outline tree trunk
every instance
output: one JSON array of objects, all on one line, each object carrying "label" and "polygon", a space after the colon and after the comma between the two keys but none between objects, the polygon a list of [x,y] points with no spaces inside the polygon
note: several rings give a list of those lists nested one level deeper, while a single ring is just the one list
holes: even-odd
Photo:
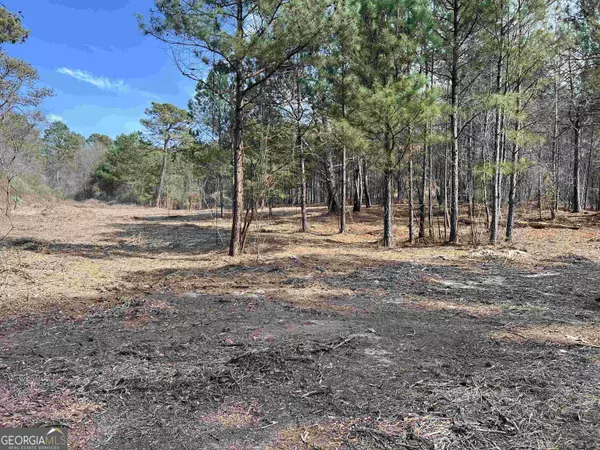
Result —
[{"label": "tree trunk", "polygon": [[473,178],[473,163],[474,159],[473,142],[473,135],[474,131],[473,122],[471,123],[468,140],[467,153],[467,186],[468,208],[469,218],[473,220],[475,213],[475,190]]},{"label": "tree trunk", "polygon": [[501,135],[503,118],[499,107],[497,106],[494,136],[495,145],[494,168],[494,174],[492,194],[492,215],[490,229],[490,244],[496,244],[498,237],[499,223],[501,203],[502,183],[501,163],[502,159],[502,139]]},{"label": "tree trunk", "polygon": [[298,129],[297,134],[297,144],[299,147],[300,162],[301,176],[301,193],[300,197],[301,209],[301,231],[304,232],[308,231],[307,208],[307,185],[306,178],[305,157],[302,140]]},{"label": "tree trunk", "polygon": [[430,146],[428,149],[429,183],[428,184],[428,217],[429,237],[435,241],[435,234],[433,220],[433,184],[433,164],[432,149]]},{"label": "tree trunk", "polygon": [[333,159],[333,153],[329,147],[326,152],[326,175],[327,193],[328,213],[338,213],[340,210],[339,205],[337,199],[337,187],[335,169]]},{"label": "tree trunk", "polygon": [[354,201],[353,212],[361,212],[363,194],[362,187],[362,164],[359,158],[355,164],[354,175]]},{"label": "tree trunk", "polygon": [[365,207],[367,208],[371,208],[372,204],[371,197],[369,192],[368,173],[366,163],[367,162],[363,161],[363,166],[362,170],[363,178],[362,183],[363,181],[363,188],[365,199]]},{"label": "tree trunk", "polygon": [[475,246],[477,242],[476,233],[475,210],[475,189],[473,173],[473,162],[475,157],[474,152],[473,144],[474,126],[474,122],[472,121],[470,126],[467,149],[467,183],[468,215],[470,221],[471,237],[471,243]]},{"label": "tree trunk", "polygon": [[427,130],[425,130],[424,135],[424,142],[422,160],[421,184],[420,188],[419,197],[419,239],[424,239],[425,237],[426,207],[425,202],[425,193],[427,181],[427,156],[428,152],[427,135]]},{"label": "tree trunk", "polygon": [[506,227],[506,240],[509,241],[512,239],[512,235],[516,211],[516,200],[517,180],[517,176],[515,168],[518,158],[519,149],[517,144],[513,144],[513,150],[511,160],[513,164],[512,172],[510,176],[509,183],[509,192],[508,213]]},{"label": "tree trunk", "polygon": [[572,210],[575,214],[581,212],[580,177],[580,161],[581,139],[581,122],[579,112],[577,112],[577,117],[575,121],[573,130],[574,132],[574,143],[573,176],[573,187]]},{"label": "tree trunk", "polygon": [[[503,141],[502,128],[504,123],[504,119],[500,105],[497,104],[495,114],[494,142],[494,176],[492,194],[492,216],[490,230],[490,244],[496,244],[498,239],[499,223],[501,210],[502,188],[502,173],[501,169],[503,146]],[[500,53],[497,60],[496,85],[496,93],[500,94],[502,83],[503,55],[504,31],[504,22],[501,23],[500,46]]]},{"label": "tree trunk", "polygon": [[[512,168],[509,183],[509,205],[506,228],[506,240],[511,242],[516,211],[517,175],[517,166],[519,159],[519,150],[518,139],[513,145],[511,158]],[[521,111],[521,86],[519,82],[517,89],[517,95],[516,116],[518,117]],[[517,119],[515,125],[515,130],[517,137],[521,129],[521,123],[520,119]]]},{"label": "tree trunk", "polygon": [[448,146],[445,146],[444,169],[443,192],[443,199],[444,203],[443,207],[444,219],[444,239],[447,239],[448,217],[448,188],[447,190],[448,184]]},{"label": "tree trunk", "polygon": [[298,74],[298,69],[296,65],[294,72],[296,88],[296,118],[295,143],[298,150],[300,162],[300,194],[301,216],[301,232],[305,232],[308,231],[307,209],[307,188],[304,147],[302,141],[301,124],[302,108],[300,84]]},{"label": "tree trunk", "polygon": [[586,172],[585,189],[583,199],[583,209],[586,210],[587,208],[589,197],[589,186],[591,181],[590,177],[592,164],[593,163],[592,156],[594,149],[594,144],[595,124],[594,124],[591,131],[590,144],[588,155],[588,159]]},{"label": "tree trunk", "polygon": [[[486,166],[487,162],[488,137],[489,121],[489,112],[486,111],[484,116],[483,133],[483,144],[481,150],[481,160],[484,167]],[[485,173],[482,176],[482,185],[483,203],[485,211],[486,223],[486,229],[490,229],[490,211],[488,199],[488,187],[489,181]]]},{"label": "tree trunk", "polygon": [[[543,173],[541,167],[538,170],[538,190],[537,197],[538,207],[539,219],[542,220],[543,218]],[[542,149],[541,145],[538,154],[538,160],[541,164],[542,158]]]},{"label": "tree trunk", "polygon": [[224,195],[223,176],[219,174],[219,194],[220,214],[220,218],[223,219],[224,217]]},{"label": "tree trunk", "polygon": [[155,204],[158,209],[161,205],[165,181],[166,177],[167,163],[167,144],[165,143],[162,154],[162,162],[161,175]]},{"label": "tree trunk", "polygon": [[390,170],[386,170],[384,176],[384,196],[385,200],[384,207],[384,241],[383,243],[384,247],[390,248],[394,246],[394,243],[392,227],[392,217],[393,213],[392,208],[392,187],[393,175]]},{"label": "tree trunk", "polygon": [[238,72],[235,82],[235,105],[233,121],[233,131],[232,135],[233,143],[233,165],[234,165],[232,209],[232,227],[229,251],[229,256],[238,256],[241,252],[241,218],[243,206],[244,180],[244,159],[243,136],[243,120],[242,116],[243,112],[242,94],[243,88],[242,77]]},{"label": "tree trunk", "polygon": [[347,189],[347,151],[346,146],[343,146],[342,151],[342,175],[341,198],[340,218],[339,227],[339,233],[344,233],[346,228],[346,211]]},{"label": "tree trunk", "polygon": [[553,179],[554,189],[551,210],[551,217],[553,221],[556,217],[556,214],[558,209],[559,197],[559,149],[558,145],[559,131],[559,113],[558,108],[559,104],[558,89],[558,81],[555,76],[554,85],[554,118],[553,129],[552,152],[552,162],[554,181]]},{"label": "tree trunk", "polygon": [[409,190],[408,194],[409,198],[409,241],[412,245],[415,241],[414,224],[414,178],[413,161],[412,156],[409,161]]},{"label": "tree trunk", "polygon": [[449,243],[458,243],[459,240],[458,233],[459,201],[459,148],[458,112],[459,66],[460,34],[459,11],[460,3],[456,0],[453,3],[453,33],[452,52],[451,75],[451,110],[450,117],[452,144],[451,161],[451,194],[450,217],[450,232]]}]

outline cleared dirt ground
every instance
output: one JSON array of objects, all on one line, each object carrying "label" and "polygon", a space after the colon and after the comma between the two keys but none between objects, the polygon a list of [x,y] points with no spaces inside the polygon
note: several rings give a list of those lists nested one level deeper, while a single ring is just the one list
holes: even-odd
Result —
[{"label": "cleared dirt ground", "polygon": [[[398,249],[379,248],[381,210],[376,208],[351,217],[347,235],[336,234],[336,218],[327,216],[322,208],[311,208],[311,233],[298,233],[298,209],[276,209],[274,218],[263,217],[253,225],[247,256],[233,260],[224,255],[228,224],[208,211],[186,212],[95,204],[59,203],[19,208],[1,225],[0,236],[10,232],[0,245],[0,419],[3,426],[68,425],[76,448],[111,449],[252,449],[367,449],[600,449],[600,227],[597,215],[562,215],[556,224],[579,229],[517,227],[513,244],[495,247],[445,246],[430,242],[409,246],[402,208],[397,219]],[[464,225],[465,242],[472,229]]]}]

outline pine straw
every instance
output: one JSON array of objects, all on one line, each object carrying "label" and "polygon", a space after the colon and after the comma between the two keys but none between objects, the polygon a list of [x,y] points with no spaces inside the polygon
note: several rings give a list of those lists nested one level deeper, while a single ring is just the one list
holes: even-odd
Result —
[{"label": "pine straw", "polygon": [[[446,448],[445,444],[450,442],[452,419],[430,416],[411,415],[399,420],[377,420],[370,418],[360,418],[341,420],[335,420],[309,425],[290,427],[279,432],[275,441],[264,448],[268,450],[311,450],[317,448],[323,450],[336,450],[342,448],[432,448],[434,444],[439,449]],[[415,442],[422,445],[414,446]]]},{"label": "pine straw", "polygon": [[564,345],[576,345],[600,348],[600,326],[592,325],[546,324],[548,325],[533,325],[517,327],[506,330],[494,332],[490,335],[493,339],[506,340],[517,342],[533,341],[542,343],[547,342]]},{"label": "pine straw", "polygon": [[69,448],[75,450],[83,450],[89,448],[89,443],[97,433],[92,419],[93,415],[102,409],[101,405],[77,398],[69,390],[58,393],[46,393],[34,383],[30,383],[26,392],[14,393],[5,384],[0,384],[0,416],[2,420],[0,427],[38,427],[56,425],[69,427]]}]

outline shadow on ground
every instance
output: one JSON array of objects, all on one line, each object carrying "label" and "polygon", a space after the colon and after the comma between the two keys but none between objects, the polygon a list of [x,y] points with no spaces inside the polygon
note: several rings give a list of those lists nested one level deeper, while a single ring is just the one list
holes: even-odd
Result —
[{"label": "shadow on ground", "polygon": [[148,221],[137,223],[116,224],[114,232],[104,234],[101,239],[108,244],[94,244],[68,243],[26,238],[8,238],[2,243],[10,247],[33,252],[85,257],[94,259],[116,257],[142,257],[153,254],[170,253],[178,255],[191,254],[199,254],[225,249],[228,236],[222,229],[200,226],[193,223],[169,223]]}]

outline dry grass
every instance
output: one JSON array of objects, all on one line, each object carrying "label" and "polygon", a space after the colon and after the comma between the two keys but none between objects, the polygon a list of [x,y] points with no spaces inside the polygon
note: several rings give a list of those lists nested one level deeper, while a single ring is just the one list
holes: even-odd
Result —
[{"label": "dry grass", "polygon": [[343,312],[346,311],[354,311],[354,307],[333,304],[330,300],[334,298],[354,297],[355,293],[352,290],[332,287],[319,282],[311,282],[308,286],[302,287],[284,287],[270,291],[269,297],[288,302],[299,308],[320,309],[325,309]]},{"label": "dry grass", "polygon": [[132,329],[140,328],[147,324],[160,322],[159,321],[158,315],[163,314],[165,312],[174,310],[175,308],[171,305],[163,301],[157,300],[150,300],[146,301],[140,301],[141,305],[134,305],[126,310],[124,321],[125,328]]},{"label": "dry grass", "polygon": [[451,311],[477,318],[496,316],[502,314],[503,310],[497,306],[464,302],[465,303],[459,303],[447,300],[433,299],[418,297],[412,297],[401,302],[402,305],[411,308],[429,310]]},{"label": "dry grass", "polygon": [[537,342],[547,342],[564,345],[579,345],[600,348],[600,326],[592,325],[547,324],[549,325],[533,325],[513,328],[509,330],[496,332],[491,334],[492,339],[507,340],[517,342],[524,342],[529,340]]},{"label": "dry grass", "polygon": [[[275,442],[265,447],[268,450],[310,450],[318,448],[324,450],[335,450],[346,447],[350,444],[357,448],[372,448],[366,442],[369,438],[373,438],[377,441],[385,441],[392,443],[404,440],[407,436],[431,443],[447,440],[450,433],[451,420],[437,417],[412,415],[396,421],[365,419],[358,419],[334,420],[310,425],[291,427],[279,432]],[[408,444],[400,448],[430,448],[428,447],[413,447]]]},{"label": "dry grass", "polygon": [[[495,259],[534,268],[540,261],[559,260],[564,257],[575,255],[600,262],[600,228],[586,215],[560,215],[559,221],[589,224],[578,230],[517,228],[513,244],[473,249],[470,245],[449,246],[421,243],[413,246],[406,244],[408,234],[404,206],[398,209],[395,229],[398,246],[394,249],[381,249],[381,208],[374,208],[349,216],[347,234],[337,234],[337,217],[327,215],[322,207],[310,208],[310,233],[299,233],[298,208],[279,208],[274,219],[262,215],[253,225],[246,256],[230,259],[226,254],[229,220],[216,220],[208,211],[199,217],[187,212],[129,206],[109,206],[97,203],[61,202],[20,208],[13,212],[11,220],[14,228],[0,247],[0,316],[12,315],[56,309],[75,315],[85,314],[89,307],[119,304],[130,298],[158,291],[184,292],[192,290],[222,294],[263,292],[269,297],[287,301],[302,307],[339,309],[329,298],[353,295],[345,290],[334,291],[320,283],[318,278],[407,261],[435,265],[459,265],[472,268],[481,260]],[[252,268],[272,267],[273,272],[222,274],[221,270],[237,266]],[[281,285],[288,276],[307,280],[299,287]],[[469,241],[470,227],[461,227],[462,242]],[[9,223],[0,221],[0,235],[8,231]]]},{"label": "dry grass", "polygon": [[256,401],[250,405],[240,402],[229,401],[224,403],[216,412],[203,416],[199,419],[204,423],[216,425],[223,428],[230,429],[238,429],[258,426],[259,420],[257,416],[258,412],[258,407]]}]

